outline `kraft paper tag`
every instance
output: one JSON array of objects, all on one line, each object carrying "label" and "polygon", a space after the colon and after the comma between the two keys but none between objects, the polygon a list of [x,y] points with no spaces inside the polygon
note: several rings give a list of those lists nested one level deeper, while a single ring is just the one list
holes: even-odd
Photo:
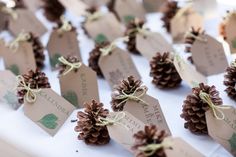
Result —
[{"label": "kraft paper tag", "polygon": [[127,24],[132,20],[136,18],[143,20],[145,20],[145,11],[141,3],[134,0],[116,0],[114,5],[114,9],[117,14],[119,17],[119,18],[123,23]]},{"label": "kraft paper tag", "polygon": [[15,91],[16,85],[16,77],[11,71],[5,70],[7,71],[0,71],[0,101],[1,101],[9,105],[14,109],[16,110],[17,109],[21,106],[18,102],[17,93],[16,89]]},{"label": "kraft paper tag", "polygon": [[165,0],[143,0],[143,5],[146,11],[149,12],[156,12],[160,11],[160,10],[163,5],[164,4],[169,1]]},{"label": "kraft paper tag", "polygon": [[[122,37],[123,35],[122,25],[121,24],[112,13],[108,13],[101,15],[98,19],[91,21],[87,21],[84,26],[91,38],[95,40],[95,42],[99,42],[100,43],[104,41],[109,41],[111,42],[119,37]],[[100,40],[103,39],[102,41]]]},{"label": "kraft paper tag", "polygon": [[36,64],[32,46],[32,44],[27,42],[21,42],[20,41],[19,46],[16,51],[15,51],[7,46],[6,45],[4,42],[0,42],[0,48],[2,52],[2,55],[4,60],[5,68],[11,71],[16,75],[24,74],[28,72],[29,70],[34,69],[32,70],[36,69]]},{"label": "kraft paper tag", "polygon": [[47,45],[47,49],[49,53],[50,58],[50,62],[52,69],[55,69],[56,64],[58,64],[58,58],[62,56],[74,55],[79,57],[79,60],[82,61],[82,60],[79,47],[79,42],[77,39],[77,34],[76,30],[75,30],[64,32],[61,34],[56,31],[58,30],[53,30],[50,36],[49,41]]},{"label": "kraft paper tag", "polygon": [[7,23],[9,19],[9,16],[6,14],[0,11],[0,32],[7,29]]},{"label": "kraft paper tag", "polygon": [[229,109],[221,109],[224,115],[225,116],[223,120],[217,120],[214,116],[211,110],[207,111],[206,114],[206,118],[209,135],[216,141],[220,144],[228,151],[234,156],[236,156],[236,109],[232,107]]},{"label": "kraft paper tag", "polygon": [[146,94],[140,98],[148,104],[143,104],[145,103],[129,100],[128,100],[124,106],[124,111],[127,111],[145,124],[150,124],[157,125],[160,129],[164,129],[170,136],[171,134],[171,133],[166,121],[163,113],[158,100],[153,97],[150,96]]},{"label": "kraft paper tag", "polygon": [[170,23],[171,29],[171,35],[173,39],[173,42],[178,43],[184,42],[185,35],[186,31],[188,31],[191,27],[198,28],[203,28],[203,17],[201,16],[195,11],[190,7],[183,7],[185,8],[181,8],[171,20],[171,25]]},{"label": "kraft paper tag", "polygon": [[236,32],[235,28],[236,24],[236,15],[231,15],[233,16],[229,16],[226,23],[225,24],[225,30],[227,39],[226,40],[230,47],[231,54],[232,53],[236,53]]},{"label": "kraft paper tag", "polygon": [[192,53],[192,57],[197,70],[206,76],[217,74],[225,72],[225,70],[228,66],[227,58],[226,57],[222,43],[221,43],[212,37],[208,35],[200,35],[199,38],[204,40],[204,41],[196,39],[192,46],[191,51]]},{"label": "kraft paper tag", "polygon": [[[131,151],[131,147],[133,146],[134,142],[134,140],[133,135],[139,131],[144,129],[144,123],[139,120],[132,115],[128,112],[123,112],[125,116],[122,118],[117,122],[116,122],[112,125],[107,125],[107,127],[110,137],[125,148],[130,151]],[[112,112],[111,114],[110,112],[108,118],[114,119],[117,115],[117,114],[121,114],[121,112]]]},{"label": "kraft paper tag", "polygon": [[174,50],[171,44],[167,42],[167,41],[161,34],[152,32],[150,32],[145,35],[140,34],[140,33],[136,35],[136,46],[140,53],[150,61],[155,55],[158,52],[162,53],[167,52],[174,52]]},{"label": "kraft paper tag", "polygon": [[38,10],[43,4],[43,2],[38,0],[24,0],[24,5],[26,5],[27,9],[28,9],[33,12]]},{"label": "kraft paper tag", "polygon": [[99,60],[99,66],[104,76],[108,82],[111,88],[113,88],[114,85],[118,84],[121,80],[126,78],[131,75],[138,79],[141,79],[141,77],[138,72],[135,66],[129,53],[117,47],[109,54],[105,56],[101,56]]},{"label": "kraft paper tag", "polygon": [[86,9],[89,8],[85,3],[80,0],[59,0],[67,10],[71,11],[72,13],[78,17],[79,17],[86,14]]},{"label": "kraft paper tag", "polygon": [[37,36],[42,36],[45,32],[46,34],[47,30],[44,26],[37,18],[34,14],[34,13],[28,10],[24,9],[19,9],[15,10],[17,14],[17,19],[13,19],[12,16],[9,21],[9,26],[8,26],[11,33],[13,33],[15,36],[22,32],[24,30],[26,32],[35,32],[33,33]]},{"label": "kraft paper tag", "polygon": [[51,89],[41,89],[40,92],[36,93],[36,102],[32,103],[28,103],[26,99],[24,101],[24,114],[35,123],[49,134],[53,137],[59,130],[65,122],[67,119],[75,109],[75,107],[67,101],[64,98],[57,94]]},{"label": "kraft paper tag", "polygon": [[167,157],[204,157],[204,155],[199,152],[189,144],[182,139],[180,138],[179,138],[168,137],[164,139],[164,141],[168,141],[168,142],[171,146],[172,149],[170,149],[166,148],[165,151]]},{"label": "kraft paper tag", "polygon": [[18,148],[2,139],[0,139],[0,148],[1,156],[6,157],[34,157],[34,156],[25,152],[21,149]]},{"label": "kraft paper tag", "polygon": [[190,65],[185,62],[179,55],[175,55],[174,60],[174,65],[181,78],[188,83],[188,84],[191,88],[194,87],[198,86],[200,82],[201,83],[207,84],[207,78],[197,71]]},{"label": "kraft paper tag", "polygon": [[96,72],[95,72],[91,69],[83,64],[82,64],[80,68],[78,68],[76,72],[72,71],[66,74],[67,75],[62,75],[59,77],[62,96],[67,100],[73,105],[78,108],[84,108],[83,104],[92,100],[95,100],[99,102],[99,95],[98,90],[97,77]]},{"label": "kraft paper tag", "polygon": [[82,0],[83,2],[89,6],[94,6],[99,7],[105,5],[110,1],[108,0]]}]

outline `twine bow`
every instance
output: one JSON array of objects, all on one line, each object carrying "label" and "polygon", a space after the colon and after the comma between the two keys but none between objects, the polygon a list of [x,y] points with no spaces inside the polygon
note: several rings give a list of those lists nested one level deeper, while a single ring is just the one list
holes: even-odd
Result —
[{"label": "twine bow", "polygon": [[108,55],[110,52],[116,48],[116,43],[120,41],[128,41],[129,39],[129,37],[127,36],[124,37],[115,39],[112,43],[104,48],[100,48],[99,50],[103,53],[100,55],[104,56]]},{"label": "twine bow", "polygon": [[20,75],[16,77],[18,83],[18,87],[16,87],[27,91],[24,97],[28,103],[33,103],[35,102],[37,98],[36,93],[38,93],[42,90],[40,88],[39,90],[37,86],[37,89],[31,89],[30,85],[32,84],[25,85],[27,84],[25,82],[23,76]]},{"label": "twine bow", "polygon": [[155,152],[159,150],[159,149],[166,148],[171,148],[172,144],[170,141],[165,140],[159,144],[150,144],[146,146],[140,147],[137,149],[142,152],[143,152],[143,154],[147,157],[149,157],[155,154]]},{"label": "twine bow", "polygon": [[[117,106],[120,107],[121,105],[129,100],[138,101],[139,103],[139,101],[146,105],[148,105],[148,103],[147,103],[143,100],[140,98],[145,95],[147,91],[147,88],[143,86],[144,87],[140,87],[136,89],[133,93],[129,94],[127,94],[123,91],[122,90],[122,95],[119,95],[114,98],[114,99],[119,100],[124,100],[120,102]],[[137,96],[137,92],[140,92],[139,96],[138,94]]]},{"label": "twine bow", "polygon": [[102,17],[103,13],[100,11],[98,11],[92,14],[87,14],[87,17],[86,15],[87,18],[88,23],[89,22],[97,20],[98,18]]},{"label": "twine bow", "polygon": [[207,39],[205,38],[200,37],[195,35],[189,31],[187,33],[186,31],[185,37],[188,37],[189,36],[193,38],[202,42],[207,42]]},{"label": "twine bow", "polygon": [[12,42],[11,41],[9,45],[8,45],[10,49],[13,49],[11,50],[16,51],[18,49],[19,45],[20,42],[29,40],[30,38],[30,34],[29,33],[25,33],[23,30]]},{"label": "twine bow", "polygon": [[100,117],[98,120],[99,120],[99,123],[95,124],[98,126],[107,126],[117,124],[121,124],[119,121],[125,117],[125,113],[123,112],[118,112],[120,113],[116,114],[116,116],[112,118],[107,117],[107,118]]},{"label": "twine bow", "polygon": [[209,94],[206,93],[202,91],[200,91],[200,95],[199,95],[202,100],[206,103],[208,104],[211,109],[213,113],[214,117],[216,117],[217,120],[223,120],[225,117],[224,113],[220,110],[223,109],[230,109],[230,107],[228,106],[216,106],[212,101],[209,95]]},{"label": "twine bow", "polygon": [[63,34],[61,33],[66,32],[71,31],[72,27],[72,26],[68,20],[66,20],[64,16],[60,16],[62,17],[60,18],[62,23],[62,26],[57,30],[59,34]]},{"label": "twine bow", "polygon": [[79,69],[82,65],[82,63],[80,62],[72,63],[68,61],[62,56],[59,58],[58,59],[59,61],[65,65],[69,66],[69,69],[65,71],[64,71],[62,75],[65,75],[72,71],[74,69]]},{"label": "twine bow", "polygon": [[15,20],[18,18],[18,15],[16,11],[11,8],[3,6],[3,7],[0,8],[0,10],[4,13],[8,14],[9,15]]}]

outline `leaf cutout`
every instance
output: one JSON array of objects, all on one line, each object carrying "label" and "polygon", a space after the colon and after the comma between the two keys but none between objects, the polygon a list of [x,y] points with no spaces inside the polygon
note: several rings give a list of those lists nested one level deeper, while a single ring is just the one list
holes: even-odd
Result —
[{"label": "leaf cutout", "polygon": [[236,38],[234,38],[231,43],[232,43],[233,48],[236,48]]},{"label": "leaf cutout", "polygon": [[18,100],[16,94],[10,91],[7,91],[7,92],[4,96],[3,98],[5,99],[7,103],[11,105],[15,108],[18,108],[19,106]]},{"label": "leaf cutout", "polygon": [[53,68],[55,68],[56,64],[59,62],[58,59],[60,56],[61,58],[61,55],[57,53],[55,54],[51,57],[50,58],[50,63]]},{"label": "leaf cutout", "polygon": [[77,95],[74,91],[70,91],[68,92],[62,96],[73,105],[76,107],[78,107],[78,100]]},{"label": "leaf cutout", "polygon": [[128,16],[124,16],[125,25],[126,23],[127,25],[130,21],[135,19],[135,17],[131,15],[126,15]]},{"label": "leaf cutout", "polygon": [[231,147],[232,151],[236,151],[236,135],[234,132],[233,134],[229,140],[228,141]]},{"label": "leaf cutout", "polygon": [[48,114],[46,115],[41,119],[39,121],[42,125],[49,129],[55,129],[57,127],[58,123],[57,124],[58,117],[56,115],[52,114]]},{"label": "leaf cutout", "polygon": [[100,43],[108,41],[107,37],[103,34],[98,34],[95,39],[95,42],[100,44]]},{"label": "leaf cutout", "polygon": [[16,75],[20,75],[20,71],[18,66],[15,64],[12,65],[6,69],[9,69],[11,71]]}]

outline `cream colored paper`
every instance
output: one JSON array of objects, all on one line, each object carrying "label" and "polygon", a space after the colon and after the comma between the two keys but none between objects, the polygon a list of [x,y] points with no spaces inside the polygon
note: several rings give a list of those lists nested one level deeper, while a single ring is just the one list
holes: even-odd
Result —
[{"label": "cream colored paper", "polygon": [[84,108],[84,106],[83,106],[85,102],[89,102],[92,100],[97,100],[95,101],[99,102],[99,97],[97,80],[97,76],[95,72],[91,69],[83,64],[82,65],[77,71],[77,72],[72,71],[65,75],[63,75],[59,77],[60,85],[62,96],[74,105],[75,107],[80,108]]},{"label": "cream colored paper", "polygon": [[51,89],[41,89],[40,93],[36,93],[36,102],[32,103],[28,103],[26,99],[24,101],[24,106],[23,111],[24,109],[24,114],[36,124],[53,137],[59,130],[65,122],[67,119],[75,109],[75,107],[67,101],[64,98],[57,94]]}]

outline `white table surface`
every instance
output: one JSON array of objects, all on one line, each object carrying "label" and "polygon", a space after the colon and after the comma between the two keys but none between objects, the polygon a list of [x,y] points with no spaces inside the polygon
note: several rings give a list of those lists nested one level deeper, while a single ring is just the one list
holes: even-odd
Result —
[{"label": "white table surface", "polygon": [[[103,146],[91,146],[85,145],[83,141],[77,140],[78,133],[73,130],[76,124],[69,121],[76,118],[76,114],[78,110],[73,112],[64,125],[54,137],[50,136],[36,125],[30,120],[24,116],[22,108],[16,111],[12,110],[7,104],[0,103],[0,138],[5,140],[26,152],[38,157],[85,157],[89,156],[104,157],[132,157],[133,155],[118,144],[112,141],[107,145]],[[183,101],[191,91],[191,90],[184,81],[179,88],[167,90],[161,90],[155,87],[151,82],[152,79],[149,75],[150,68],[147,60],[143,56],[132,55],[132,58],[140,73],[144,84],[149,88],[148,93],[159,100],[166,119],[173,136],[181,137],[206,156],[211,157],[232,157],[220,145],[216,143],[208,136],[198,136],[191,134],[188,130],[184,129],[184,120],[180,118]],[[221,20],[221,16],[225,14],[225,9],[232,9],[236,6],[236,2],[233,3],[232,0],[219,1],[220,2],[216,17],[209,19],[205,22],[205,29],[208,34],[218,37],[218,25]],[[79,26],[80,19],[67,12],[67,17],[72,20],[75,25],[78,26],[79,34],[80,46],[83,62],[87,65],[88,54],[94,45],[94,42],[86,37]],[[215,85],[220,92],[220,96],[224,99],[224,104],[235,105],[234,101],[230,100],[224,91],[225,88],[223,84],[223,74],[213,76],[209,77],[209,85]],[[107,82],[103,79],[98,79],[100,95],[100,100],[104,103],[105,107],[110,109],[111,91]],[[148,21],[147,26],[151,28],[151,30],[161,32],[169,41],[170,38],[161,26],[160,14],[149,14],[147,17]],[[60,93],[59,83],[57,77],[57,72],[51,72],[49,65],[49,60],[47,56],[46,63],[46,67],[44,70],[49,78],[52,87],[56,92]],[[46,21],[42,14],[42,10],[36,13],[38,18],[45,23],[50,31],[53,25]],[[8,40],[10,39],[8,32],[2,32],[0,36]],[[41,38],[45,46],[47,43],[49,32]],[[229,56],[229,51],[226,44],[226,51],[229,61],[233,60],[234,56]],[[183,47],[180,46],[176,47],[178,52],[183,53]],[[4,69],[3,62],[4,61],[0,60],[0,70]]]}]

